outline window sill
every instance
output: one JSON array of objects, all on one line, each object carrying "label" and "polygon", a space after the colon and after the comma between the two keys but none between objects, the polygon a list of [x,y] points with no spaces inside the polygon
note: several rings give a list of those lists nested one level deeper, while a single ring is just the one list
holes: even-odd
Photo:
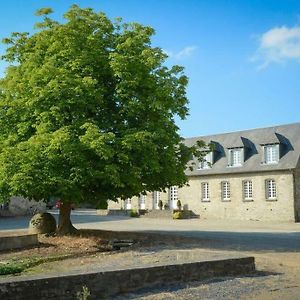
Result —
[{"label": "window sill", "polygon": [[210,200],[208,199],[201,199],[201,202],[210,202]]},{"label": "window sill", "polygon": [[222,202],[231,202],[231,201],[230,197],[229,199],[221,199]]},{"label": "window sill", "polygon": [[243,165],[234,165],[230,166],[232,165],[227,165],[228,168],[236,168],[243,167]]},{"label": "window sill", "polygon": [[276,203],[277,199],[278,198],[269,198],[267,199],[266,200],[266,201],[270,201],[271,202],[275,201]]},{"label": "window sill", "polygon": [[243,202],[253,202],[255,200],[251,199],[243,199]]}]

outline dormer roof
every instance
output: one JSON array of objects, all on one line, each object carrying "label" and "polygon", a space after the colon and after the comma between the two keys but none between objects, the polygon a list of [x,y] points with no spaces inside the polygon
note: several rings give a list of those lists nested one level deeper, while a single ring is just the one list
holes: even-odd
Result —
[{"label": "dormer roof", "polygon": [[[278,170],[284,170],[295,169],[299,160],[300,150],[300,123],[291,124],[271,127],[248,130],[207,136],[202,136],[185,139],[185,143],[189,146],[194,145],[197,140],[202,140],[208,143],[213,142],[218,153],[218,158],[214,163],[211,169],[203,170],[195,170],[191,171],[187,170],[187,175],[221,174],[234,173],[241,173]],[[279,164],[271,165],[262,164],[263,158],[263,146],[270,144],[279,144],[283,146],[281,157],[278,163]],[[247,158],[241,168],[228,168],[228,159],[227,155],[228,149],[237,148],[241,148],[241,147],[247,150]]]}]

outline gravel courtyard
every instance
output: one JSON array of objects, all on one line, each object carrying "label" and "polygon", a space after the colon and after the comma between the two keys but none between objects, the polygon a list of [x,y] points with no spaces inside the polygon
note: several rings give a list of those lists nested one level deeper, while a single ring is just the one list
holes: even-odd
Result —
[{"label": "gravel courtyard", "polygon": [[[113,298],[116,299],[145,299],[149,300],[168,299],[286,299],[300,300],[300,223],[266,223],[246,221],[238,222],[195,220],[152,220],[144,218],[135,219],[97,216],[95,212],[74,211],[72,218],[77,228],[85,228],[101,230],[126,231],[158,232],[163,233],[175,240],[179,236],[192,237],[191,243],[166,243],[151,245],[146,245],[143,249],[123,251],[114,255],[106,254],[93,255],[84,259],[77,258],[72,261],[75,269],[84,271],[84,269],[97,268],[97,263],[103,268],[113,265],[120,266],[147,264],[173,263],[185,260],[196,260],[200,258],[206,258],[240,256],[255,256],[257,272],[252,276],[232,278],[218,278],[210,281],[192,282],[185,284],[170,285],[166,282],[155,288],[141,290]],[[26,223],[22,218],[17,220],[6,222],[4,230],[22,229]],[[69,260],[69,263],[60,263],[58,270],[62,271],[72,264]],[[7,223],[12,222],[12,229]]]}]

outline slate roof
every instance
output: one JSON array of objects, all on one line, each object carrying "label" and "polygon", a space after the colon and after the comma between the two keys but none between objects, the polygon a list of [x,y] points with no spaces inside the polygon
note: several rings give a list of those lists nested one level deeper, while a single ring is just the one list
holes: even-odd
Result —
[{"label": "slate roof", "polygon": [[[214,153],[215,157],[215,161],[210,169],[197,170],[197,165],[195,166],[193,171],[187,170],[186,174],[190,176],[193,175],[205,175],[254,172],[267,171],[284,170],[295,169],[299,160],[300,150],[300,123],[291,124],[241,131],[214,135],[189,138],[185,138],[185,144],[189,146],[194,145],[197,140],[202,140],[208,143],[213,142],[216,150]],[[278,164],[270,164],[268,165],[263,163],[263,145],[270,144],[276,144],[279,143],[281,148],[281,157]],[[246,159],[241,167],[228,167],[228,149],[234,148],[236,147],[246,147],[248,153],[245,158]],[[195,159],[194,163],[198,163]]]}]

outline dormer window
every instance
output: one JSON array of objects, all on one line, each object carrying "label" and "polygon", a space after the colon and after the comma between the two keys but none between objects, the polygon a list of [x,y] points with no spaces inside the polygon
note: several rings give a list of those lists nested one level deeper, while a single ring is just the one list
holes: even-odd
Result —
[{"label": "dormer window", "polygon": [[199,161],[198,169],[210,169],[212,164],[213,164],[213,153],[212,151],[208,153],[204,156],[202,161],[200,163]]},{"label": "dormer window", "polygon": [[268,145],[264,145],[263,148],[263,153],[264,157],[263,162],[266,164],[277,164],[279,161],[279,144],[272,144]]},{"label": "dormer window", "polygon": [[229,149],[228,151],[229,156],[228,157],[229,161],[228,162],[228,166],[233,167],[235,167],[242,166],[244,159],[244,149],[242,148],[236,148],[232,149]]}]

